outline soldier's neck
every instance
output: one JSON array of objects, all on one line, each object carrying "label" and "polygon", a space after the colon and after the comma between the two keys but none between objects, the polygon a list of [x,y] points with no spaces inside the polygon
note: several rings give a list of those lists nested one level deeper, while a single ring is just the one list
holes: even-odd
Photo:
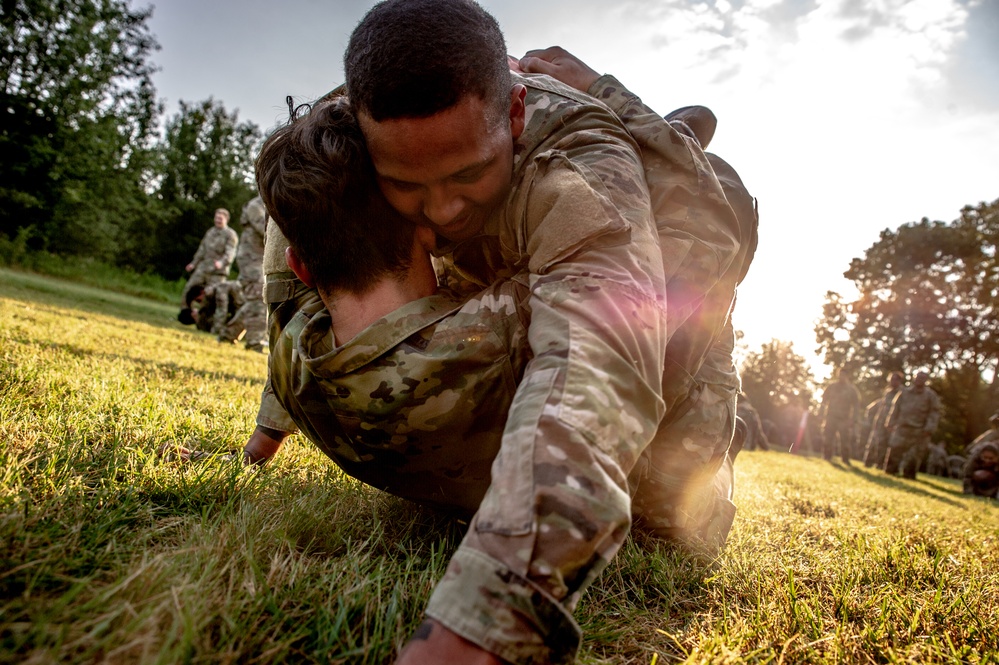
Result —
[{"label": "soldier's neck", "polygon": [[410,269],[403,278],[386,277],[381,279],[363,293],[359,294],[342,291],[320,294],[331,316],[336,346],[344,344],[375,322],[408,303],[434,294],[437,289],[436,277],[431,269],[429,273],[420,269]]}]

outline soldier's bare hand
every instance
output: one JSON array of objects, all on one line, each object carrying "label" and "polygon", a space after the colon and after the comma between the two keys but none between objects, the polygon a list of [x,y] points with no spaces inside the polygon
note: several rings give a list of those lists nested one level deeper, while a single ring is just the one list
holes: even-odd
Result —
[{"label": "soldier's bare hand", "polygon": [[277,453],[285,440],[290,434],[258,425],[249,438],[243,449],[243,460],[244,464],[262,465]]},{"label": "soldier's bare hand", "polygon": [[519,62],[521,70],[525,72],[546,74],[580,91],[587,92],[592,85],[601,75],[588,66],[576,57],[561,47],[554,46],[546,49],[529,51]]},{"label": "soldier's bare hand", "polygon": [[190,263],[185,266],[185,270],[188,272],[191,272],[194,268],[194,264],[192,263]]},{"label": "soldier's bare hand", "polygon": [[504,665],[504,661],[471,642],[461,637],[433,619],[426,619],[400,653],[395,665],[417,665],[461,663],[463,665]]}]

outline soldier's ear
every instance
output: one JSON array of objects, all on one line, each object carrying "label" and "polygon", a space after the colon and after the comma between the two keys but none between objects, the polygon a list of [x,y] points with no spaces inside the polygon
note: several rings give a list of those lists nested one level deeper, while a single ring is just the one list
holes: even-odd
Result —
[{"label": "soldier's ear", "polygon": [[290,246],[285,249],[286,261],[289,267],[304,284],[310,288],[314,288],[315,284],[310,272],[305,265],[297,255],[297,253]]}]

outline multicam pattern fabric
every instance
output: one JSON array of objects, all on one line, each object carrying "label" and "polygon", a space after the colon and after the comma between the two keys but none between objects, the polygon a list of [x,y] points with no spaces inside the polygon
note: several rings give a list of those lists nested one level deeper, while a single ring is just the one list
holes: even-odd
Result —
[{"label": "multicam pattern fabric", "polygon": [[[668,337],[667,278],[688,259],[711,274],[714,282],[700,285],[702,295],[732,264],[734,216],[714,175],[697,145],[655,116],[656,186],[666,193],[655,204],[666,228],[679,228],[676,239],[664,244],[652,210],[640,149],[610,109],[545,77],[518,77],[527,88],[527,125],[516,144],[513,188],[507,202],[484,229],[496,242],[471,241],[501,251],[506,269],[526,269],[530,274],[532,320],[529,337],[535,356],[513,402],[490,487],[463,542],[431,599],[426,613],[459,634],[512,663],[572,662],[581,637],[571,614],[584,588],[595,578],[624,541],[631,521],[629,474],[647,451],[666,415],[664,372]],[[671,438],[663,429],[662,457],[688,461],[680,476],[692,469],[713,513],[679,520],[680,492],[640,478],[650,497],[657,492],[673,500],[662,520],[685,534],[691,521],[723,538],[733,517],[727,506],[714,512],[715,472],[725,465],[735,407],[735,393],[726,386],[693,411],[688,430],[698,432],[696,450],[682,450],[690,437]],[[700,231],[719,238],[720,251],[713,264],[694,246]],[[461,243],[450,257],[463,276],[476,275],[476,266],[460,261],[468,243]],[[687,371],[687,384],[670,396],[677,404],[687,398],[702,364]],[[715,370],[739,381],[721,342]],[[675,316],[678,325],[696,310],[695,297]],[[626,91],[620,99],[637,103]],[[652,115],[640,116],[653,125]]]},{"label": "multicam pattern fabric", "polygon": [[506,280],[468,298],[446,291],[409,303],[376,322],[342,346],[336,346],[330,316],[315,291],[285,327],[272,350],[271,383],[276,395],[302,431],[351,476],[401,497],[471,517],[490,484],[490,467],[500,448],[500,435],[517,385],[530,358],[527,342],[527,288],[517,280]]},{"label": "multicam pattern fabric", "polygon": [[245,304],[245,300],[242,285],[237,280],[225,280],[208,287],[205,292],[206,301],[214,301],[214,309],[213,322],[210,332],[223,340],[233,341],[239,337],[243,330],[241,326],[232,322],[241,307]]},{"label": "multicam pattern fabric", "polygon": [[[191,262],[194,267],[182,293],[182,302],[186,307],[186,298],[189,291],[195,286],[202,286],[215,283],[227,278],[235,255],[238,243],[238,238],[234,230],[227,226],[221,228],[212,226],[205,234]],[[214,264],[216,260],[221,262],[221,268],[216,268]]]},{"label": "multicam pattern fabric", "polygon": [[[665,512],[652,505],[648,514],[679,534],[695,528],[720,543],[732,522],[731,465],[724,453],[731,437],[738,377],[731,360],[732,337],[728,311],[742,267],[726,256],[742,241],[721,240],[713,268],[695,233],[717,234],[736,223],[699,148],[655,116],[664,153],[656,183],[675,195],[662,197],[659,205],[691,234],[667,248],[653,218],[638,147],[609,109],[546,78],[523,79],[528,86],[528,127],[517,142],[514,183],[506,209],[497,212],[483,235],[439,256],[449,283],[466,289],[526,269],[532,319],[526,336],[534,357],[527,367],[504,422],[489,484],[468,533],[431,600],[427,614],[510,662],[572,662],[581,637],[571,613],[580,595],[621,545],[631,522],[631,493],[637,485],[668,492]],[[394,382],[398,369],[384,366],[372,391],[351,394],[360,401],[353,433],[320,429],[316,419],[334,422],[314,394],[300,391],[304,404],[287,400],[294,385],[307,385],[305,374],[282,376],[297,336],[303,349],[312,319],[321,320],[321,302],[287,274],[282,251],[268,228],[266,294],[271,306],[271,389],[264,394],[257,424],[272,427],[283,418],[276,402],[285,401],[298,425],[347,469],[365,464],[355,447],[368,454],[383,437],[378,423],[360,416],[383,394],[380,381]],[[675,362],[688,383],[674,393],[684,412],[664,429],[663,372],[668,334],[666,256],[674,275],[688,259],[720,279],[731,272],[720,320],[711,322],[719,334],[702,344],[711,348],[707,362]],[[659,486],[646,474],[628,480],[654,438],[661,435],[663,463],[685,462],[673,471],[686,484]],[[394,472],[368,481],[434,504],[441,496],[420,496],[412,482],[398,483]],[[677,325],[698,311],[696,293],[676,319]],[[311,359],[334,350],[312,335]],[[683,502],[685,488],[702,501]],[[408,463],[397,458],[383,466]]]}]

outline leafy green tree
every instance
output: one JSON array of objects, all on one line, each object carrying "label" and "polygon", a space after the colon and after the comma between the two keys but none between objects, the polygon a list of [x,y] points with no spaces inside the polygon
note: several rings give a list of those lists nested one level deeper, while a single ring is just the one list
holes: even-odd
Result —
[{"label": "leafy green tree", "polygon": [[158,253],[154,261],[156,271],[165,276],[179,276],[212,222],[213,211],[220,207],[228,209],[235,229],[241,207],[256,194],[253,176],[253,155],[263,135],[253,122],[239,122],[237,112],[228,112],[221,102],[209,99],[198,103],[181,102],[179,112],[167,122],[165,136],[160,149],[156,196],[164,211],[165,221],[159,225],[155,236]]},{"label": "leafy green tree", "polygon": [[832,292],[827,295],[822,317],[815,327],[817,341],[827,363],[857,367],[862,390],[869,393],[894,369],[912,372],[923,368],[940,379],[939,389],[950,410],[942,428],[956,438],[983,429],[999,395],[995,378],[999,359],[999,323],[996,318],[999,295],[999,260],[996,253],[999,236],[999,200],[963,208],[960,218],[948,224],[927,219],[882,232],[878,241],[859,258],[853,260],[845,276],[852,281],[859,295],[852,301]]},{"label": "leafy green tree", "polygon": [[157,46],[146,25],[151,10],[132,10],[126,0],[3,0],[0,15],[0,78],[3,82],[0,126],[0,233],[12,237],[25,228],[33,229],[33,244],[58,252],[73,253],[121,261],[134,234],[133,228],[146,206],[145,180],[148,176],[159,111],[150,79],[153,69],[147,58]]},{"label": "leafy green tree", "polygon": [[759,412],[762,419],[770,420],[784,430],[783,441],[777,441],[778,445],[789,444],[794,435],[792,430],[797,426],[803,411],[810,410],[815,387],[813,377],[804,357],[796,353],[791,342],[774,339],[762,345],[759,351],[749,351],[742,365],[741,372],[743,391]]}]

